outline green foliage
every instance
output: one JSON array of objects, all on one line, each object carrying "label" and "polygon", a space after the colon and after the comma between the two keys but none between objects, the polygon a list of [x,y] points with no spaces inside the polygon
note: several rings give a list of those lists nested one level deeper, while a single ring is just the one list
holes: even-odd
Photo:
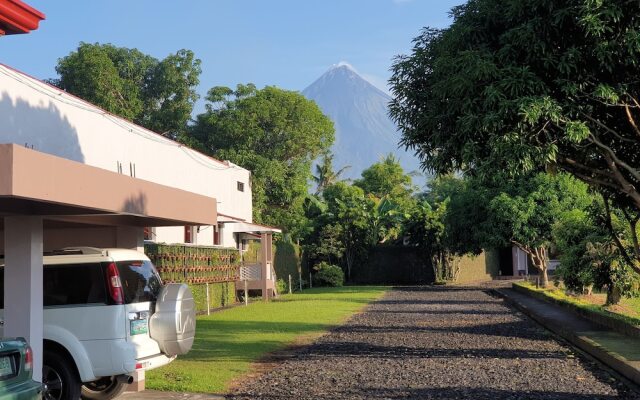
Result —
[{"label": "green foliage", "polygon": [[282,294],[288,293],[288,282],[284,280],[286,279],[279,278],[275,283],[275,285],[277,293],[281,295]]},{"label": "green foliage", "polygon": [[611,215],[607,215],[607,211],[601,202],[595,202],[587,211],[577,210],[561,214],[558,220],[553,227],[553,234],[555,243],[560,254],[560,265],[556,272],[568,289],[581,293],[592,289],[607,291],[607,304],[616,304],[620,301],[622,296],[630,297],[639,296],[639,276],[634,273],[611,234],[606,227],[610,222],[616,236],[622,245],[629,248],[633,246],[627,239],[629,232],[625,232],[627,226],[620,220],[620,210],[615,210]]},{"label": "green foliage", "polygon": [[407,222],[405,229],[405,233],[408,237],[410,244],[419,248],[433,267],[436,282],[442,282],[455,280],[459,271],[458,266],[446,241],[447,228],[445,225],[445,218],[449,201],[448,197],[447,199],[432,206],[429,202],[425,201],[419,204]]},{"label": "green foliage", "polygon": [[411,198],[414,191],[411,176],[404,171],[399,162],[392,154],[388,154],[383,160],[370,166],[362,172],[362,178],[355,181],[354,185],[362,188],[365,193],[370,194],[379,199],[385,197],[400,205],[410,208]]},{"label": "green foliage", "polygon": [[313,267],[316,272],[313,278],[314,284],[316,286],[339,287],[343,286],[344,282],[344,274],[343,270],[339,267],[325,262],[322,262]]},{"label": "green foliage", "polygon": [[280,226],[297,238],[300,234],[299,230],[305,225],[303,206],[308,190],[308,183],[311,178],[311,162],[331,146],[334,139],[333,124],[320,110],[315,103],[305,98],[298,92],[288,91],[269,86],[259,90],[252,84],[237,86],[235,90],[224,87],[216,87],[210,90],[207,97],[207,111],[197,116],[197,120],[186,141],[206,153],[221,159],[229,160],[252,171],[252,187],[254,219],[259,222]]},{"label": "green foliage", "polygon": [[526,251],[532,250],[536,248],[549,248],[552,241],[552,227],[555,221],[561,214],[574,210],[584,210],[592,204],[594,198],[587,192],[587,186],[566,174],[553,175],[541,173],[529,177],[525,176],[511,181],[505,181],[500,189],[500,193],[489,202],[489,214],[487,235],[487,242],[495,245],[516,244]]},{"label": "green foliage", "polygon": [[334,171],[333,162],[334,156],[329,150],[322,155],[321,161],[315,166],[315,174],[311,177],[317,186],[315,195],[319,195],[323,192],[325,188],[339,181],[343,172],[351,167],[347,165],[341,168],[337,171]]},{"label": "green foliage", "polygon": [[327,204],[327,212],[319,223],[327,222],[340,225],[340,240],[344,249],[343,258],[347,273],[347,278],[350,278],[351,270],[355,262],[364,260],[371,241],[371,215],[375,205],[374,201],[365,195],[362,189],[343,182],[339,182],[325,189],[323,196]]},{"label": "green foliage", "polygon": [[327,260],[329,263],[336,262],[342,258],[345,250],[342,240],[343,234],[343,226],[337,222],[335,223],[329,223],[323,226],[318,226],[319,230],[316,241],[311,243],[307,246],[308,256],[315,260]]},{"label": "green foliage", "polygon": [[234,282],[239,273],[240,261],[240,252],[234,248],[226,248],[182,245],[178,244],[145,243],[145,253],[155,265],[162,279],[166,282],[187,283],[191,284],[204,283]]},{"label": "green foliage", "polygon": [[[235,282],[209,283],[209,309],[212,310],[232,304],[236,302]],[[200,284],[188,284],[191,290],[195,300],[196,312],[200,314],[206,313],[207,308],[206,285]]]},{"label": "green foliage", "polygon": [[81,42],[77,50],[60,59],[56,68],[59,78],[51,82],[62,89],[101,107],[105,110],[172,138],[176,138],[185,132],[194,104],[198,97],[196,91],[201,71],[200,62],[190,50],[181,50],[160,61],[137,50],[114,46],[110,44],[91,44]]},{"label": "green foliage", "polygon": [[297,290],[299,288],[299,284],[301,265],[301,253],[300,246],[293,243],[282,240],[280,240],[275,243],[274,269],[277,277],[285,281],[288,291],[288,277],[290,274],[292,278],[293,290]]},{"label": "green foliage", "polygon": [[412,53],[395,59],[391,84],[395,96],[389,111],[403,133],[402,143],[418,152],[426,168],[439,173],[470,171],[478,176],[513,175],[557,167],[609,194],[618,206],[630,206],[640,210],[640,130],[640,83],[638,79],[640,52],[640,3],[622,0],[600,1],[568,0],[472,0],[451,10],[454,20],[450,27],[443,29],[426,29],[415,39]]}]

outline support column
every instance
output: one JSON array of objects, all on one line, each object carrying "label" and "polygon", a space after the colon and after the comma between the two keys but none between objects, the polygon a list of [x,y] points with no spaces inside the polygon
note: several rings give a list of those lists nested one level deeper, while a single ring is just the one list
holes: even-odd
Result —
[{"label": "support column", "polygon": [[33,380],[40,382],[42,378],[43,344],[43,230],[41,217],[5,217],[4,221],[5,241],[4,302],[4,336],[11,337],[24,337],[33,349],[34,359]]},{"label": "support column", "polygon": [[121,248],[136,250],[140,252],[144,252],[144,228],[139,227],[127,226],[118,226],[116,229],[116,247]]},{"label": "support column", "polygon": [[261,249],[261,271],[262,269],[261,278],[261,283],[262,297],[264,301],[269,301],[268,282],[270,271],[269,252],[270,252],[269,248],[268,233],[261,233],[260,237]]}]

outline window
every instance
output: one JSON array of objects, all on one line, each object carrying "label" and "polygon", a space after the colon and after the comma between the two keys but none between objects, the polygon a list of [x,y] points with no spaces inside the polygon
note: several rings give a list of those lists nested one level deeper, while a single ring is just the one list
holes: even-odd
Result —
[{"label": "window", "polygon": [[[103,269],[100,263],[86,264],[52,265],[44,266],[43,271],[43,302],[44,306],[60,306],[90,304],[107,304],[106,291]],[[0,299],[4,300],[4,267],[0,267]],[[4,308],[3,301],[0,301],[0,308]]]},{"label": "window", "polygon": [[218,224],[218,225],[212,227],[213,229],[213,244],[216,245],[222,245],[222,236],[221,238],[222,230],[222,224]]},{"label": "window", "polygon": [[241,192],[244,192],[244,186],[245,186],[243,182],[237,181],[237,190]]},{"label": "window", "polygon": [[145,227],[144,230],[144,240],[154,240],[155,235],[156,236],[154,227]]},{"label": "window", "polygon": [[161,280],[155,268],[151,262],[144,260],[139,261],[122,261],[116,263],[120,276],[125,303],[126,304],[151,301],[156,301],[162,286]]},{"label": "window", "polygon": [[194,243],[195,237],[195,231],[194,226],[185,226],[184,237],[184,243]]}]

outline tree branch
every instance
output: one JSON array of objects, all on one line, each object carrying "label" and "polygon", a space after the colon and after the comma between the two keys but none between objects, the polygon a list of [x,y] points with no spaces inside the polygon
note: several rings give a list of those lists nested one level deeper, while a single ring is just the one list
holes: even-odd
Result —
[{"label": "tree branch", "polygon": [[628,264],[633,270],[640,274],[640,267],[635,263],[633,261],[627,252],[626,249],[621,242],[618,236],[613,227],[611,216],[611,211],[608,197],[601,193],[604,202],[605,210],[605,222],[610,233],[616,245],[620,251],[623,257]]},{"label": "tree branch", "polygon": [[594,118],[587,114],[582,113],[583,116],[589,120],[602,128],[609,133],[610,133],[618,138],[623,141],[630,142],[636,142],[636,140],[626,138],[621,135],[616,131],[606,125],[600,121]]},{"label": "tree branch", "polygon": [[623,161],[618,158],[615,153],[611,148],[600,141],[594,134],[590,134],[589,137],[594,144],[606,151],[609,155],[612,161],[619,165],[629,172],[636,180],[640,181],[640,172],[634,168],[633,168]]},{"label": "tree branch", "polygon": [[637,125],[634,118],[628,105],[625,105],[625,111],[627,115],[628,120],[635,132],[639,137],[640,135],[640,130]]}]

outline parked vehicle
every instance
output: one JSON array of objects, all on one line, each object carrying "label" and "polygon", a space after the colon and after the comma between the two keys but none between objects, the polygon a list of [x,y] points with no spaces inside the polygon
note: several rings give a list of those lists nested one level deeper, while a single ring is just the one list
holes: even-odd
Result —
[{"label": "parked vehicle", "polygon": [[2,338],[0,341],[0,400],[37,400],[41,399],[42,385],[32,380],[33,356],[31,349],[23,338]]},{"label": "parked vehicle", "polygon": [[[148,370],[165,365],[191,349],[195,333],[195,304],[188,286],[183,284],[163,284],[154,266],[144,254],[135,251],[122,249],[70,248],[44,256],[44,366],[43,370],[44,398],[55,400],[76,400],[81,397],[85,399],[105,400],[117,397],[133,379],[131,375],[135,370]],[[1,278],[0,290],[4,291],[4,279]],[[4,265],[0,275],[4,278]]]}]

